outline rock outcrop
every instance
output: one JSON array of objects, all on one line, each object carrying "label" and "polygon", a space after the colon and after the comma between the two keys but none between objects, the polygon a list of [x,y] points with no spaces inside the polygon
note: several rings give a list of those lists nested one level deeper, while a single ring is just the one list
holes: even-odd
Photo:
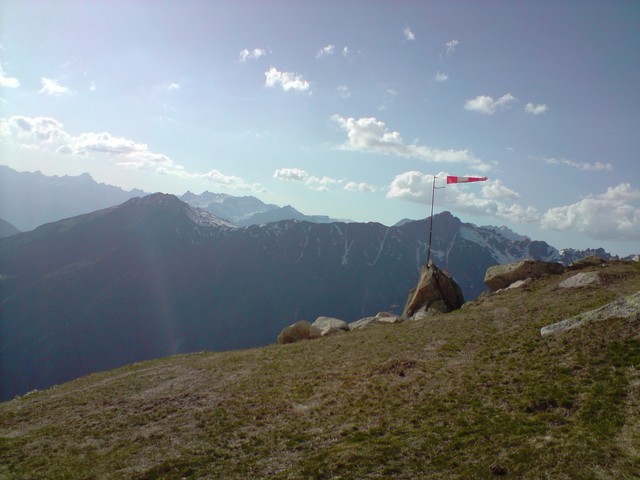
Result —
[{"label": "rock outcrop", "polygon": [[449,312],[459,308],[464,304],[464,300],[461,288],[449,273],[438,268],[433,262],[429,262],[429,266],[423,266],[417,287],[411,290],[403,312],[403,317],[416,319],[437,314]]},{"label": "rock outcrop", "polygon": [[596,285],[600,285],[602,282],[600,275],[596,272],[580,272],[564,280],[559,283],[558,288],[577,288]]},{"label": "rock outcrop", "polygon": [[525,280],[528,278],[537,278],[548,275],[560,274],[564,272],[564,266],[558,263],[552,262],[547,262],[530,259],[526,259],[513,263],[493,266],[487,269],[484,280],[484,283],[494,291],[508,287],[515,282],[521,280]]},{"label": "rock outcrop", "polygon": [[283,344],[294,343],[302,340],[306,340],[318,338],[322,335],[322,331],[307,321],[299,321],[289,326],[284,328],[277,338],[277,344]]},{"label": "rock outcrop", "polygon": [[600,308],[586,312],[553,324],[541,328],[540,333],[543,336],[563,332],[589,323],[608,320],[613,318],[640,319],[640,291],[626,297],[622,297]]}]

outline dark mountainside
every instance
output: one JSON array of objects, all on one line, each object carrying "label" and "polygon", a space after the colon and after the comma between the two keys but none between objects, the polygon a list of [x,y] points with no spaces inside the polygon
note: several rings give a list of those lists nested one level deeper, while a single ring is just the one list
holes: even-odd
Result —
[{"label": "dark mountainside", "polygon": [[[1,336],[1,399],[98,371],[141,360],[183,352],[244,348],[272,343],[284,325],[325,315],[351,321],[386,310],[399,314],[425,260],[427,220],[412,222],[394,228],[375,223],[323,224],[289,221],[237,229],[191,207],[170,195],[156,194],[130,200],[122,205],[54,223],[0,240]],[[530,257],[546,260],[559,260],[559,252],[545,243],[526,240],[511,241],[492,230],[465,224],[447,212],[435,216],[432,257],[438,265],[452,273],[469,300],[485,289],[482,280],[488,266]]]},{"label": "dark mountainside", "polygon": [[0,238],[8,237],[17,233],[19,233],[19,230],[12,224],[2,219],[0,219]]},{"label": "dark mountainside", "polygon": [[[458,480],[498,478],[517,479],[640,479],[640,263],[614,261],[535,279],[525,286],[488,294],[451,313],[393,324],[381,324],[308,341],[227,352],[201,352],[133,364],[114,370],[94,374],[0,404],[0,477],[7,480],[154,479],[337,479]],[[574,318],[592,319],[567,330],[555,328]],[[575,281],[586,276],[599,282],[577,287]]]},{"label": "dark mountainside", "polygon": [[21,231],[29,231],[43,224],[109,207],[120,204],[130,198],[145,194],[140,190],[125,191],[119,188],[104,184],[99,184],[87,173],[77,176],[47,176],[39,172],[19,172],[0,164],[0,217],[14,225]]}]

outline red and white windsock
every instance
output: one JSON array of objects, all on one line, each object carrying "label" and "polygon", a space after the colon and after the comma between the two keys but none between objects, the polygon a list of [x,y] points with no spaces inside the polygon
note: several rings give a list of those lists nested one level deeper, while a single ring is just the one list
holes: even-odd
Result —
[{"label": "red and white windsock", "polygon": [[475,177],[455,176],[447,176],[447,184],[456,183],[467,183],[472,182],[487,181],[489,177]]}]

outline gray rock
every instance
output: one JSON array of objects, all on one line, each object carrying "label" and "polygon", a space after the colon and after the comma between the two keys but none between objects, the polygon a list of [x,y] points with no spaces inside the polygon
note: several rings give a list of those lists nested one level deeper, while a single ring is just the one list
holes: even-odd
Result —
[{"label": "gray rock", "polygon": [[376,317],[372,316],[370,317],[366,317],[353,322],[349,324],[349,327],[351,331],[359,329],[364,328],[373,323],[375,324],[377,320]]},{"label": "gray rock", "polygon": [[528,278],[526,279],[517,281],[508,286],[507,289],[513,289],[529,287],[533,282],[533,278]]},{"label": "gray rock", "polygon": [[386,312],[381,312],[374,316],[366,317],[358,320],[349,324],[350,331],[351,330],[361,329],[372,325],[383,324],[393,324],[402,322],[404,320],[402,317]]},{"label": "gray rock", "polygon": [[409,296],[403,312],[402,316],[406,318],[412,318],[428,316],[452,311],[461,307],[464,303],[463,295],[460,287],[449,273],[438,268],[433,262],[429,262],[428,266],[422,268],[420,278],[416,287],[409,292]]},{"label": "gray rock", "polygon": [[636,319],[640,319],[640,291],[629,296],[620,298],[600,308],[586,312],[553,324],[541,328],[540,333],[543,336],[551,334],[555,334],[579,327],[589,323],[603,321],[614,318]]},{"label": "gray rock", "polygon": [[329,327],[336,330],[340,329],[342,330],[349,331],[349,327],[348,323],[342,320],[330,317],[321,316],[314,321],[312,325],[317,328],[323,331]]},{"label": "gray rock", "polygon": [[602,283],[600,275],[596,272],[580,272],[560,282],[558,286],[560,288],[578,288],[588,286],[598,285]]},{"label": "gray rock", "polygon": [[552,262],[547,262],[530,259],[527,259],[508,264],[491,266],[486,272],[484,281],[493,291],[506,288],[510,285],[519,280],[525,280],[528,278],[536,279],[545,275],[560,274],[564,272],[564,266],[558,263]]},{"label": "gray rock", "polygon": [[322,331],[307,321],[299,321],[283,329],[277,339],[277,344],[284,344],[293,343],[304,340],[319,338],[322,333]]}]

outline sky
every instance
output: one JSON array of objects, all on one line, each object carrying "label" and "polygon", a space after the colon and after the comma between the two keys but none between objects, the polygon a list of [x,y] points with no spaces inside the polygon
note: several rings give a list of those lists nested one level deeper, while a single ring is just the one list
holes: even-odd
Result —
[{"label": "sky", "polygon": [[[640,254],[640,1],[327,1],[0,0],[0,163],[21,171],[39,171],[50,176],[90,173],[96,181],[122,187],[178,194],[208,191],[240,196],[252,195],[267,203],[290,205],[307,214],[391,225],[404,218],[419,219],[429,216],[433,181],[436,176],[434,212],[448,210],[467,223],[502,226],[560,248],[603,248],[618,255]],[[445,175],[489,177],[486,182],[445,186]]]}]

